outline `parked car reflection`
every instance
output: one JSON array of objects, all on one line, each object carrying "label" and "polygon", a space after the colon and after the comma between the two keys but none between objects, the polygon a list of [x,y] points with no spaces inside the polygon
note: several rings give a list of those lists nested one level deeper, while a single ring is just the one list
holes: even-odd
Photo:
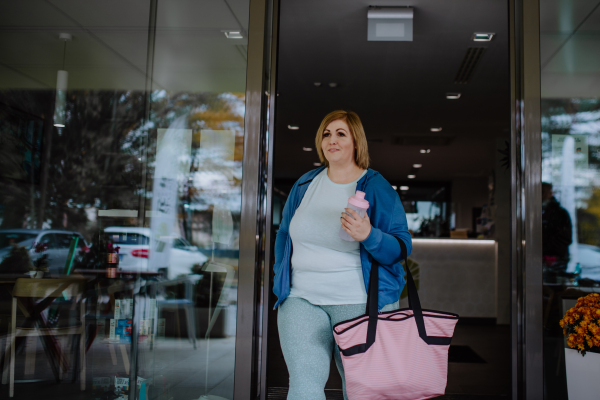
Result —
[{"label": "parked car reflection", "polygon": [[579,266],[581,270],[580,278],[586,278],[595,280],[600,282],[600,247],[584,244],[577,244],[577,255]]},{"label": "parked car reflection", "polygon": [[[107,227],[104,231],[109,237],[114,245],[120,247],[119,252],[119,267],[124,270],[137,271],[150,271],[150,265],[149,261],[150,253],[150,245],[152,237],[152,233],[150,228],[133,227]],[[173,279],[181,275],[187,275],[192,273],[192,268],[196,265],[203,265],[209,258],[199,251],[198,247],[192,245],[187,241],[180,237],[175,237],[170,250],[169,261],[164,265],[159,265],[153,268],[157,272],[164,271],[165,275],[168,279]]]},{"label": "parked car reflection", "polygon": [[[11,252],[13,244],[26,249],[29,256],[29,262],[33,264],[41,257],[46,256],[48,272],[52,275],[58,275],[63,274],[68,260],[69,250],[74,238],[77,238],[77,248],[73,257],[78,257],[81,252],[87,250],[88,246],[83,237],[80,233],[71,231],[51,230],[12,229],[8,230],[0,230],[0,260],[4,260]],[[6,268],[11,269],[10,265]]]}]

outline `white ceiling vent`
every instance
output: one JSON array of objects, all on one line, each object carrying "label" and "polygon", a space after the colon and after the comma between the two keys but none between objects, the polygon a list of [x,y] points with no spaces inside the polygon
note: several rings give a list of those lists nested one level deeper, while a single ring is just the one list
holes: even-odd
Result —
[{"label": "white ceiling vent", "polygon": [[368,41],[413,41],[413,19],[414,9],[411,7],[381,7],[371,6],[368,10]]}]

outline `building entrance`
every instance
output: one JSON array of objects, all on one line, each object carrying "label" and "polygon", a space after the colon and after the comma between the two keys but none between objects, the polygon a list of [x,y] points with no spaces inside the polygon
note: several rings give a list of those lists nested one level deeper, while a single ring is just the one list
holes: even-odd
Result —
[{"label": "building entrance", "polygon": [[[510,248],[511,210],[509,25],[508,4],[503,1],[483,1],[475,6],[466,0],[450,3],[441,1],[381,2],[380,9],[363,0],[323,2],[282,0],[279,4],[279,19],[274,125],[274,144],[272,181],[271,280],[272,286],[273,246],[287,198],[294,183],[302,174],[321,165],[315,147],[315,134],[323,117],[333,110],[342,109],[357,112],[365,128],[372,168],[383,175],[401,199],[413,240],[410,265],[419,282],[419,293],[423,307],[458,313],[461,317],[449,353],[448,395],[486,395],[496,399],[511,395],[511,273]],[[263,368],[264,397],[270,399],[286,398],[289,377],[279,342],[276,311],[272,310],[277,298],[270,292],[264,311],[268,321],[266,364]],[[325,391],[327,398],[341,398],[341,380],[333,361]],[[407,307],[406,299],[401,298],[400,307]]]}]

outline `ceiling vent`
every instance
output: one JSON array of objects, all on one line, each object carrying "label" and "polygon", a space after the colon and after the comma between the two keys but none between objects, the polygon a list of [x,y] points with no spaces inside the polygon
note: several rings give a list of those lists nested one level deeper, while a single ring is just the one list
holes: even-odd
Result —
[{"label": "ceiling vent", "polygon": [[484,48],[468,48],[466,53],[462,61],[459,69],[455,77],[454,82],[456,84],[467,84],[471,78],[472,75],[477,65],[481,59],[486,49]]},{"label": "ceiling vent", "polygon": [[392,139],[392,144],[396,145],[411,146],[445,146],[450,144],[455,137],[447,135],[431,134],[419,134],[417,135],[407,135],[397,136]]}]

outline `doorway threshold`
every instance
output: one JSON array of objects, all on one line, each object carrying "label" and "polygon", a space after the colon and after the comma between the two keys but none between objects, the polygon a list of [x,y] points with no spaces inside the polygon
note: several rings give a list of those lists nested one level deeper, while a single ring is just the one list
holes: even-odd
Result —
[{"label": "doorway threshold", "polygon": [[[510,396],[504,395],[484,395],[462,394],[449,394],[437,397],[431,400],[508,400]],[[286,400],[288,391],[288,387],[272,387],[268,389],[267,396],[267,400]],[[325,394],[326,400],[343,400],[343,394],[341,389],[325,389]]]}]

